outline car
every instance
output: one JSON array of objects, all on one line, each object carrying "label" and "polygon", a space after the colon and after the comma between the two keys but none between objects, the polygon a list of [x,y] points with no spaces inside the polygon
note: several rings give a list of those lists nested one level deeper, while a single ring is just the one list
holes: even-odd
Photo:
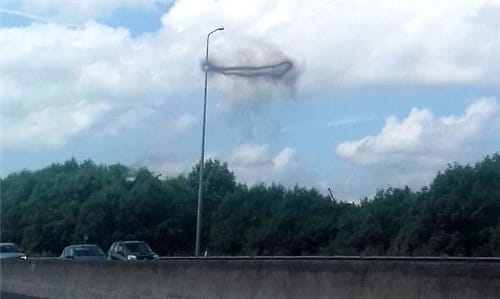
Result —
[{"label": "car", "polygon": [[88,260],[101,261],[106,260],[106,256],[102,250],[98,245],[92,244],[75,244],[77,245],[72,245],[65,247],[61,254],[60,259],[69,260]]},{"label": "car", "polygon": [[0,243],[0,259],[19,259],[26,260],[27,256],[16,244],[12,243]]},{"label": "car", "polygon": [[146,242],[140,241],[117,241],[111,245],[107,255],[109,260],[154,260],[160,258],[149,246]]}]

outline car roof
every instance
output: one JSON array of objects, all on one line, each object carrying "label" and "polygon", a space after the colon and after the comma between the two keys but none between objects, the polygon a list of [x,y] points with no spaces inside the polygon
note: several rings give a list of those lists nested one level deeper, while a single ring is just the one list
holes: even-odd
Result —
[{"label": "car roof", "polygon": [[17,248],[18,250],[23,251],[24,251],[21,247],[14,243],[8,242],[3,242],[5,243],[0,243],[0,246],[12,246]]},{"label": "car roof", "polygon": [[124,241],[123,243],[129,244],[130,243],[146,243],[143,241]]},{"label": "car roof", "polygon": [[96,244],[73,244],[75,245],[70,245],[65,248],[68,248],[83,247],[100,247]]},{"label": "car roof", "polygon": [[130,241],[116,241],[112,243],[115,244],[121,243],[125,244],[138,243],[146,243],[145,241],[141,241],[137,240],[133,241],[129,240]]}]

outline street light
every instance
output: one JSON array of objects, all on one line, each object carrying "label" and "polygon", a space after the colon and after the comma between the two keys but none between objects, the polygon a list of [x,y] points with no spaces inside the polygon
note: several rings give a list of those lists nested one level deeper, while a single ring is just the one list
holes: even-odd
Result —
[{"label": "street light", "polygon": [[199,174],[198,204],[197,213],[196,239],[195,250],[195,256],[199,256],[200,250],[201,228],[202,199],[202,183],[203,179],[204,157],[205,141],[206,119],[207,93],[208,61],[209,41],[210,35],[217,31],[221,31],[225,29],[222,26],[210,32],[207,36],[206,49],[206,55],[204,68],[205,74],[204,99],[203,114],[202,136],[201,149],[201,156],[199,166],[200,167]]}]

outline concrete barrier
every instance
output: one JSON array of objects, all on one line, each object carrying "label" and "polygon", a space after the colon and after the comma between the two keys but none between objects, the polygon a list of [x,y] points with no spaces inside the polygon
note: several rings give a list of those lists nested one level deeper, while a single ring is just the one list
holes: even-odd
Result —
[{"label": "concrete barrier", "polygon": [[53,260],[1,261],[1,291],[5,294],[14,294],[42,298],[95,298],[198,299],[278,299],[282,298],[391,299],[500,299],[500,262],[496,260],[449,260],[427,259],[416,260],[406,259],[325,259],[175,259],[150,262],[86,262]]}]

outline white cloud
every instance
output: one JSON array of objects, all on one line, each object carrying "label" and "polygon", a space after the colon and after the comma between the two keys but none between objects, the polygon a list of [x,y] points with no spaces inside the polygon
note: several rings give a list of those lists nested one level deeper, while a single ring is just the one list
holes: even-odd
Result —
[{"label": "white cloud", "polygon": [[233,150],[227,159],[229,168],[234,171],[238,180],[249,184],[253,184],[263,182],[276,182],[288,185],[298,182],[299,175],[298,171],[298,163],[295,150],[289,147],[285,147],[277,153],[271,153],[267,144],[242,144]]},{"label": "white cloud", "polygon": [[[180,0],[162,17],[163,28],[156,33],[133,37],[125,28],[113,28],[93,22],[85,22],[81,27],[73,28],[51,24],[36,24],[26,27],[0,29],[1,72],[0,95],[2,102],[2,118],[10,120],[2,122],[2,134],[9,147],[27,147],[25,139],[9,137],[28,135],[24,130],[30,126],[32,116],[41,111],[75,111],[81,107],[106,107],[105,118],[87,116],[90,122],[77,131],[56,126],[40,135],[56,134],[61,141],[48,143],[62,144],[72,137],[88,129],[115,133],[136,123],[160,106],[175,100],[174,96],[199,87],[202,80],[200,61],[203,56],[206,32],[222,24],[227,28],[211,40],[211,57],[229,64],[244,61],[242,45],[256,50],[260,62],[266,61],[267,49],[276,49],[295,59],[302,72],[296,95],[305,97],[309,94],[327,94],[339,88],[378,85],[500,84],[500,5],[487,2],[431,2],[355,1],[314,2],[306,1],[242,1]],[[22,1],[17,7],[29,13],[47,16],[76,16],[79,20],[110,12],[119,7],[149,7],[158,4],[155,0],[105,1]],[[258,90],[252,96],[265,98],[290,96],[281,92],[260,93],[260,89],[226,83],[232,79],[212,80],[212,85],[234,98],[253,90]],[[63,115],[55,114],[50,117],[54,123],[65,121]],[[420,111],[412,117],[426,119],[425,113]],[[190,111],[171,111],[170,115],[181,115]],[[176,110],[180,106],[171,104],[167,109]],[[5,127],[15,122],[16,127]]]},{"label": "white cloud", "polygon": [[286,147],[279,153],[273,158],[273,169],[278,170],[276,171],[286,170],[288,167],[295,166],[296,162],[295,161],[295,150],[291,148],[287,147]]},{"label": "white cloud", "polygon": [[2,125],[1,148],[11,148],[15,147],[19,144],[30,145],[35,145],[59,146],[64,144],[69,136],[77,134],[87,129],[96,122],[102,121],[111,108],[105,103],[96,103],[94,104],[81,102],[66,106],[49,107],[38,111],[33,111],[24,116],[23,122],[18,123],[16,119],[9,117],[2,118]]},{"label": "white cloud", "polygon": [[[122,129],[136,126],[144,118],[150,115],[182,88],[189,88],[176,80],[175,70],[166,66],[174,64],[176,54],[163,53],[162,47],[157,45],[158,40],[148,36],[133,38],[125,29],[116,29],[90,22],[80,29],[74,29],[53,25],[36,24],[25,28],[2,28],[0,36],[0,44],[2,55],[0,66],[2,73],[0,80],[0,92],[2,115],[1,129],[4,141],[2,147],[24,147],[38,143],[42,145],[63,145],[70,138],[84,131],[94,129],[98,132],[115,134]],[[35,138],[28,142],[28,139],[14,136],[29,136],[35,132],[33,128],[34,118],[38,119],[43,114],[52,125],[38,126],[36,130],[39,136],[54,135],[55,142],[50,138]],[[60,124],[67,122],[68,114],[81,114],[89,122],[77,129]],[[87,107],[106,107],[106,117],[102,119],[94,114],[96,109],[83,109]],[[186,127],[194,120],[187,115],[176,125]]]},{"label": "white cloud", "polygon": [[188,164],[182,161],[164,161],[161,163],[157,164],[153,164],[149,166],[153,169],[155,169],[159,172],[166,177],[172,177],[176,176],[180,174],[186,174],[190,172],[191,171],[191,167],[197,163],[193,163],[192,165],[188,165]]},{"label": "white cloud", "polygon": [[[252,185],[258,183],[269,183],[273,182],[283,184],[290,187],[299,182],[311,187],[316,186],[312,180],[310,183],[305,170],[300,167],[300,162],[297,158],[295,149],[288,147],[284,147],[278,151],[272,151],[267,144],[261,144],[245,143],[234,148],[230,153],[226,155],[210,151],[205,153],[205,161],[209,159],[216,159],[228,162],[228,167],[235,175],[238,182],[246,183]],[[165,176],[172,176],[189,173],[192,169],[199,161],[185,158],[176,154],[163,154],[151,156],[145,160],[136,164],[141,165],[145,165],[149,168],[161,173]]]},{"label": "white cloud", "polygon": [[230,155],[228,161],[236,166],[259,166],[271,162],[271,158],[268,149],[268,145],[264,144],[259,145],[255,144],[243,144],[236,148]]},{"label": "white cloud", "polygon": [[196,116],[190,113],[184,113],[178,117],[174,118],[171,122],[169,126],[169,130],[173,131],[173,133],[178,134],[185,133],[185,132],[196,124],[197,120]]},{"label": "white cloud", "polygon": [[329,91],[337,87],[388,84],[421,84],[425,85],[448,84],[470,84],[481,83],[500,84],[500,59],[496,53],[500,51],[500,5],[482,1],[456,2],[452,1],[436,3],[424,1],[401,2],[387,1],[344,1],[324,2],[296,1],[253,1],[248,4],[232,1],[180,0],[163,19],[164,26],[187,35],[197,32],[203,32],[224,24],[227,30],[214,37],[212,43],[217,50],[211,52],[216,58],[220,52],[220,60],[231,62],[231,57],[227,57],[228,48],[238,47],[242,40],[266,41],[280,48],[287,54],[295,58],[304,71],[300,86],[306,92],[316,92]]},{"label": "white cloud", "polygon": [[385,125],[377,135],[343,142],[337,146],[336,151],[339,156],[358,164],[364,165],[376,175],[384,177],[384,181],[397,185],[421,185],[428,182],[435,175],[436,171],[453,161],[464,162],[470,162],[480,158],[491,150],[491,143],[496,142],[494,134],[500,127],[500,108],[495,98],[482,98],[474,101],[466,109],[463,115],[452,115],[441,117],[437,117],[428,109],[413,108],[407,117],[401,120],[393,116],[387,118]]}]

